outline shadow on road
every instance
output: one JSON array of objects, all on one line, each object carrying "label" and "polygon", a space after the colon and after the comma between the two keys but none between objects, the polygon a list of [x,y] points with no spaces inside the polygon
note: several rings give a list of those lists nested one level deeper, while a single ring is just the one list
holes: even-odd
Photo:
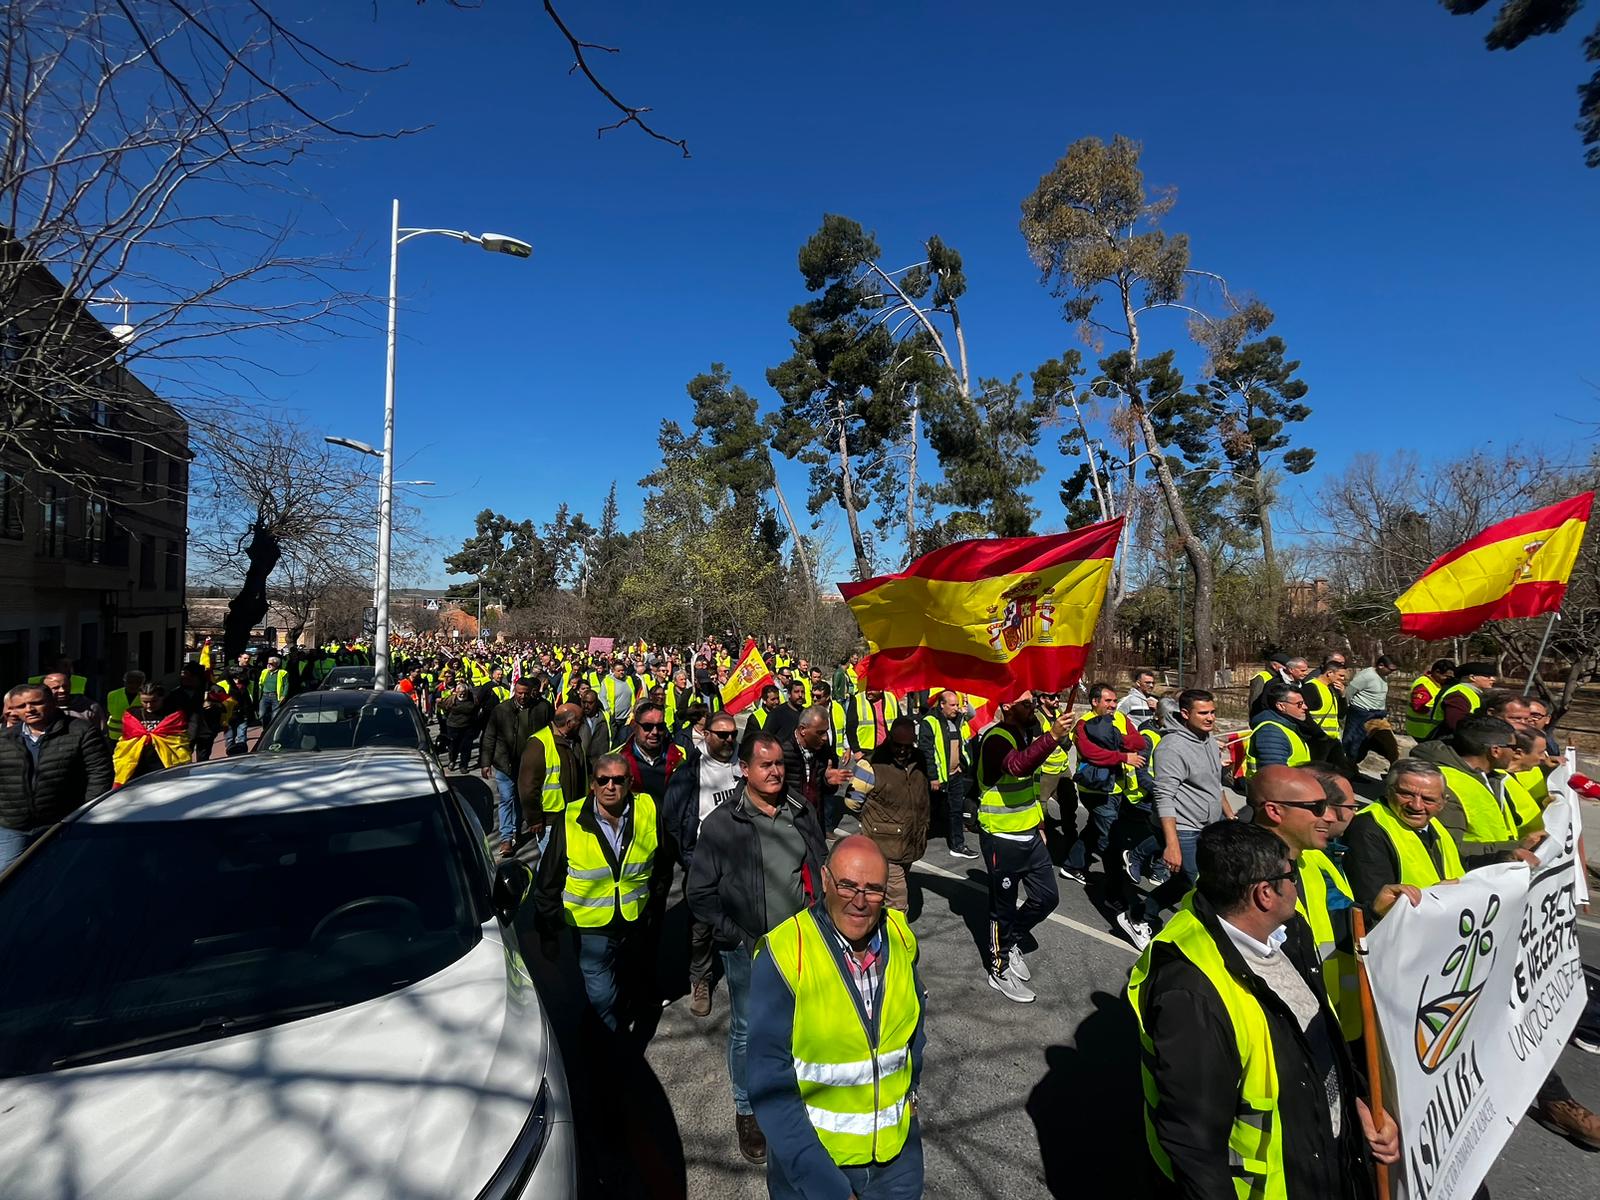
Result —
[{"label": "shadow on road", "polygon": [[1140,1196],[1149,1194],[1149,1161],[1143,1132],[1137,1023],[1124,997],[1097,990],[1090,998],[1095,1008],[1075,1029],[1071,1045],[1056,1045],[1045,1048],[1046,1073],[1029,1095],[1025,1108],[1035,1127],[1047,1187],[1053,1197],[1113,1195]]}]

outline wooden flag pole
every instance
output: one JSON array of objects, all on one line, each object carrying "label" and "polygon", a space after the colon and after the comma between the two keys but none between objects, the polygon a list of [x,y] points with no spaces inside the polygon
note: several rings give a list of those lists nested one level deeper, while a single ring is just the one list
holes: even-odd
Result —
[{"label": "wooden flag pole", "polygon": [[1534,680],[1549,642],[1555,624],[1560,618],[1559,610],[1553,610],[1551,614],[1537,651],[1535,658],[1528,668],[1524,689],[1522,694],[1525,698],[1531,694]]},{"label": "wooden flag pole", "polygon": [[[1368,1103],[1375,1129],[1380,1128],[1384,1117],[1384,1108],[1377,1028],[1372,993],[1365,961],[1367,952],[1365,920],[1362,908],[1358,904],[1352,909],[1353,927],[1357,959],[1366,1066],[1370,1089]],[[1391,1195],[1388,1165],[1374,1162],[1378,1200],[1390,1200]]]}]

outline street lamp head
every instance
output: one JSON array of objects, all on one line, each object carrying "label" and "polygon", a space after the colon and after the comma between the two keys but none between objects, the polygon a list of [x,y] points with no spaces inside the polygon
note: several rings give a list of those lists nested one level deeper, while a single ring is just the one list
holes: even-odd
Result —
[{"label": "street lamp head", "polygon": [[478,239],[480,245],[486,250],[525,259],[531,257],[533,248],[531,244],[506,235],[486,232]]},{"label": "street lamp head", "polygon": [[366,455],[382,458],[383,452],[366,443],[353,439],[330,435],[323,438],[326,443],[350,449]]}]

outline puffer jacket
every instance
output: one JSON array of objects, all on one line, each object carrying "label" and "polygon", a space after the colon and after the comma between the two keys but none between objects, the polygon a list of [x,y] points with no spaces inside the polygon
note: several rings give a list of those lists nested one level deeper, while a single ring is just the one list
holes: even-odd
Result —
[{"label": "puffer jacket", "polygon": [[42,737],[37,769],[19,725],[0,732],[0,825],[21,831],[41,828],[55,823],[111,787],[113,775],[109,747],[102,732],[89,722],[58,715]]}]

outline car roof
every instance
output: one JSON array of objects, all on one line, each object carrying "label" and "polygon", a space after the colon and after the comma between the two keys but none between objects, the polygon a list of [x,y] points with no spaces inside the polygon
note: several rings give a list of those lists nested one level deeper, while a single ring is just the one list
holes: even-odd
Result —
[{"label": "car roof", "polygon": [[309,754],[236,756],[179,766],[144,776],[81,811],[75,819],[95,825],[130,821],[155,822],[268,815],[315,809],[351,807],[438,793],[446,785],[435,767],[421,751],[395,747],[369,747]]},{"label": "car roof", "polygon": [[290,697],[280,709],[315,704],[343,707],[411,707],[414,703],[407,694],[395,690],[326,689],[317,691],[305,692]]}]

